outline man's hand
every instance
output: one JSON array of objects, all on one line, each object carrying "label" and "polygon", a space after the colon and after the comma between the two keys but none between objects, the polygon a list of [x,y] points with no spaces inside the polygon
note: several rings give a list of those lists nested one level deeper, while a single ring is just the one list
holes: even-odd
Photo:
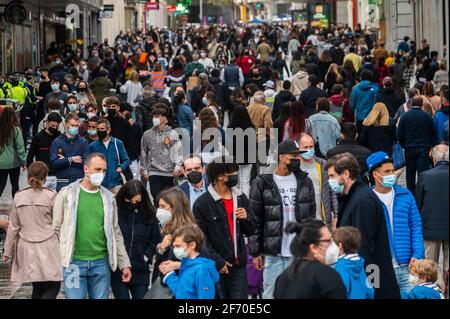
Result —
[{"label": "man's hand", "polygon": [[122,269],[122,282],[127,283],[129,283],[131,280],[132,275],[130,267],[125,267],[127,268]]},{"label": "man's hand", "polygon": [[73,162],[76,163],[80,163],[80,164],[82,163],[82,159],[81,156],[73,156],[72,159]]},{"label": "man's hand", "polygon": [[337,226],[337,219],[338,218],[334,217],[332,219],[332,229],[335,230]]},{"label": "man's hand", "polygon": [[237,208],[236,211],[236,217],[239,219],[246,220],[248,218],[247,213],[245,209],[246,208]]},{"label": "man's hand", "polygon": [[116,172],[120,173],[118,174],[122,173],[122,168],[120,167],[119,166],[116,170]]},{"label": "man's hand", "polygon": [[8,256],[4,255],[2,259],[4,263],[5,262],[8,262],[9,258]]},{"label": "man's hand", "polygon": [[232,265],[228,262],[226,262],[225,266],[218,272],[221,274],[228,274],[229,272],[229,271],[228,267],[232,267]]},{"label": "man's hand", "polygon": [[253,257],[252,260],[253,265],[256,270],[263,270],[264,268],[264,264],[262,255],[261,255],[257,257]]},{"label": "man's hand", "polygon": [[128,120],[128,121],[131,126],[133,126],[135,124],[135,120],[131,118]]}]

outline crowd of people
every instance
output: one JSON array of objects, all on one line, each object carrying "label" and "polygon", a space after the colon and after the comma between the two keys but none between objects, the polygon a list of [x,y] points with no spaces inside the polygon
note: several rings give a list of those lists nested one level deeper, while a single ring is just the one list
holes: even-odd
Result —
[{"label": "crowd of people", "polygon": [[[151,27],[145,35],[141,30],[122,32],[113,40],[91,45],[86,56],[80,48],[52,43],[44,66],[0,77],[0,100],[16,105],[0,107],[0,197],[10,179],[13,201],[9,222],[0,221],[6,235],[2,260],[11,262],[11,281],[33,284],[32,299],[56,299],[63,281],[65,299],[108,299],[111,291],[116,299],[166,298],[195,299],[297,298],[302,299],[440,299],[448,297],[448,228],[449,100],[447,63],[423,40],[420,47],[406,36],[392,52],[361,28],[338,27],[303,29],[297,26],[264,24],[259,26],[217,26],[171,29]],[[20,170],[27,171],[28,187],[19,191]],[[406,176],[406,188],[397,184],[402,174]]]}]

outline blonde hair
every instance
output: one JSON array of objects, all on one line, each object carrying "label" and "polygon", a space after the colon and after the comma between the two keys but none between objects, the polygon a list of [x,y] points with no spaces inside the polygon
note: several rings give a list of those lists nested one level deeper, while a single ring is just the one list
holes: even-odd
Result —
[{"label": "blonde hair", "polygon": [[129,79],[129,80],[133,82],[134,83],[140,82],[139,81],[139,73],[136,71],[134,71],[130,74]]},{"label": "blonde hair", "polygon": [[421,260],[415,260],[415,261],[411,263],[410,270],[411,272],[411,270],[419,277],[425,278],[426,282],[432,282],[432,283],[436,282],[436,281],[438,277],[438,272],[437,267],[435,262],[429,259],[423,259]]},{"label": "blonde hair", "polygon": [[422,110],[428,114],[432,117],[434,117],[434,109],[430,103],[428,102],[424,102],[422,106]]},{"label": "blonde hair", "polygon": [[338,69],[338,65],[335,63],[331,63],[333,64],[330,64],[327,74],[325,75],[325,79],[327,79],[330,72],[331,72],[335,73],[336,77],[336,82],[341,83],[343,78]]},{"label": "blonde hair", "polygon": [[362,124],[365,126],[388,126],[389,124],[389,114],[386,105],[383,103],[379,102],[374,105],[374,106],[369,114]]}]

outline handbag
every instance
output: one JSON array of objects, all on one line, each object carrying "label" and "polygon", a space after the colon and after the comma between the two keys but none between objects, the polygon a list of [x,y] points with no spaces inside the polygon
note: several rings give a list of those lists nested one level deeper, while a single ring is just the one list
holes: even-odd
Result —
[{"label": "handbag", "polygon": [[148,291],[144,296],[143,299],[173,299],[173,294],[168,286],[163,284],[161,278],[157,278],[159,279],[155,280],[151,287]]},{"label": "handbag", "polygon": [[[133,175],[129,167],[128,166],[126,170],[121,173],[118,174],[121,176],[123,186],[128,180],[129,180],[133,179]],[[119,165],[121,164],[120,157],[118,150],[117,143],[117,139],[114,139],[115,147],[118,161]],[[131,178],[129,178],[129,173],[131,173]],[[129,171],[129,172],[126,171],[130,170]],[[128,177],[126,176],[127,174],[128,176]]]},{"label": "handbag", "polygon": [[195,69],[194,71],[190,77],[189,77],[188,81],[187,90],[190,91],[191,91],[196,87],[200,85],[200,77],[199,77],[193,74],[195,74]]},{"label": "handbag", "polygon": [[397,170],[405,166],[406,166],[405,156],[404,154],[404,150],[400,144],[399,143],[395,143],[393,146],[393,158],[395,170]]}]

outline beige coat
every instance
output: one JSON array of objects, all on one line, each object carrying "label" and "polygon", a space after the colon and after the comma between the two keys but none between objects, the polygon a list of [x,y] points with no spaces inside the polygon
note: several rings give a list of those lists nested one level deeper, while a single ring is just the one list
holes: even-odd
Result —
[{"label": "beige coat", "polygon": [[[254,103],[247,107],[249,114],[252,122],[255,127],[257,140],[259,142],[267,140],[270,136],[270,129],[273,128],[273,124],[272,119],[271,110],[268,106],[258,103]],[[260,129],[266,129],[266,134],[260,134]]]},{"label": "beige coat", "polygon": [[256,53],[260,55],[260,59],[262,63],[265,62],[269,62],[270,60],[270,55],[273,51],[273,49],[269,44],[265,43],[260,43],[262,44],[258,45]]},{"label": "beige coat", "polygon": [[12,259],[11,282],[18,282],[23,283],[49,281],[62,281],[62,269],[58,237],[52,227],[52,209],[57,192],[49,189],[35,190],[28,188],[16,193],[15,196],[5,243],[5,249],[4,254]]},{"label": "beige coat", "polygon": [[307,72],[303,71],[299,71],[293,76],[292,81],[292,93],[295,97],[300,96],[301,92],[307,88],[308,88],[309,82],[308,77],[309,79],[309,75]]},{"label": "beige coat", "polygon": [[[80,180],[79,180],[60,190],[55,200],[54,209],[53,229],[60,235],[60,247],[62,266],[67,268],[71,264],[75,246],[76,234],[76,226],[78,201],[80,189]],[[127,267],[131,267],[130,261],[125,248],[121,231],[118,224],[117,205],[113,194],[101,185],[100,191],[104,206],[104,230],[108,252],[108,259],[111,270],[114,271],[118,268],[121,270]]]}]

